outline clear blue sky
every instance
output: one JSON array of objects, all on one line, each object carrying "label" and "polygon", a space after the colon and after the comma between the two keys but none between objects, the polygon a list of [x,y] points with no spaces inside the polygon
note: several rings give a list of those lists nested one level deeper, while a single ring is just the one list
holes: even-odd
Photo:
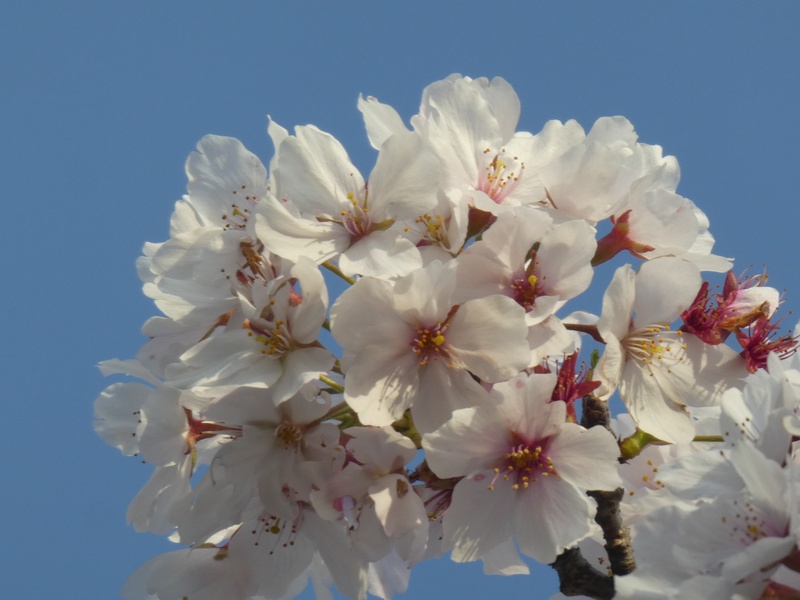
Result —
[{"label": "clear blue sky", "polygon": [[[517,89],[523,103],[521,129],[537,132],[546,120],[576,118],[588,129],[598,116],[623,114],[634,123],[643,142],[658,144],[680,161],[683,176],[678,191],[696,202],[710,216],[718,254],[737,257],[737,268],[767,263],[773,286],[788,289],[786,306],[796,312],[785,322],[795,324],[800,293],[797,240],[800,194],[800,34],[800,3],[688,2],[536,2],[412,1],[205,2],[199,1],[73,2],[5,1],[0,9],[0,168],[4,209],[2,322],[4,434],[0,579],[4,598],[116,598],[124,579],[144,561],[171,546],[156,536],[135,533],[124,523],[126,506],[149,476],[150,468],[118,454],[92,432],[92,402],[107,383],[94,366],[104,358],[132,358],[144,340],[138,328],[156,309],[141,293],[133,264],[144,242],[167,239],[169,214],[185,188],[184,160],[206,132],[237,137],[267,162],[272,150],[265,133],[267,113],[284,126],[312,123],[337,135],[365,172],[373,158],[355,105],[359,93],[374,95],[408,117],[416,111],[423,86],[456,71],[473,77],[502,75]],[[556,590],[555,576],[545,567],[530,577],[487,578],[477,565],[458,565],[443,560],[421,566],[413,575],[407,598],[547,597]]]}]

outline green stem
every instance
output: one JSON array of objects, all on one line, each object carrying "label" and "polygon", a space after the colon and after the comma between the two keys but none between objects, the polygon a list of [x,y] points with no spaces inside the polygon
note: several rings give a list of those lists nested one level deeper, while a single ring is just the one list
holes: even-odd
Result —
[{"label": "green stem", "polygon": [[349,414],[353,410],[345,402],[341,402],[330,409],[320,419],[320,421],[324,421],[332,419],[337,419],[346,414]]},{"label": "green stem", "polygon": [[693,438],[692,442],[724,442],[723,436],[706,435],[708,436],[697,436]]},{"label": "green stem", "polygon": [[356,283],[356,280],[350,277],[345,275],[339,268],[334,265],[329,261],[325,261],[321,265],[345,281],[352,285]]},{"label": "green stem", "polygon": [[325,375],[319,375],[320,382],[321,381],[340,393],[344,393],[344,387],[327,376]]},{"label": "green stem", "polygon": [[410,410],[407,410],[404,414],[402,418],[392,423],[392,427],[399,433],[410,439],[418,449],[422,449],[421,442],[421,437],[413,421]]},{"label": "green stem", "polygon": [[641,430],[637,429],[635,433],[619,442],[621,454],[620,461],[625,462],[637,456],[650,444],[664,444],[653,436]]}]

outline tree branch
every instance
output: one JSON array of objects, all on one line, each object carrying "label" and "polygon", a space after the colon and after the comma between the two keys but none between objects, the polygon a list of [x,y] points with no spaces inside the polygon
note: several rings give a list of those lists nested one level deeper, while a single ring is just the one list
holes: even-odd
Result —
[{"label": "tree branch", "polygon": [[[614,491],[589,491],[588,495],[596,500],[598,507],[595,520],[602,529],[605,541],[605,548],[608,554],[611,571],[616,575],[625,575],[630,573],[637,567],[634,559],[629,529],[623,525],[619,511],[619,505],[623,497],[624,489],[619,488]],[[581,424],[588,428],[597,425],[603,426],[610,431],[610,415],[607,402],[598,400],[593,395],[588,395],[583,398],[583,408]]]},{"label": "tree branch", "polygon": [[613,577],[602,574],[591,565],[582,555],[578,547],[565,550],[550,566],[558,573],[561,593],[567,596],[576,596],[583,595],[599,600],[611,600],[615,594]]}]

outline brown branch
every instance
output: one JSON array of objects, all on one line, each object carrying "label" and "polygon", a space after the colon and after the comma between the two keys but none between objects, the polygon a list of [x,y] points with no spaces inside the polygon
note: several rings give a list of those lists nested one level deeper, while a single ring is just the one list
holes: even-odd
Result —
[{"label": "brown branch", "polygon": [[601,573],[592,566],[583,556],[579,548],[575,547],[565,550],[550,566],[558,573],[561,593],[567,596],[587,596],[599,600],[611,600],[615,594],[613,577]]},{"label": "brown branch", "polygon": [[[613,491],[589,491],[588,495],[596,500],[598,507],[595,520],[602,529],[605,541],[605,548],[608,554],[611,570],[616,575],[625,575],[631,573],[636,567],[631,541],[629,528],[623,525],[619,510],[619,505],[623,497],[624,489],[620,488]],[[607,402],[596,399],[593,395],[588,395],[583,398],[583,410],[581,424],[587,428],[597,425],[603,426],[610,431],[610,415]]]},{"label": "brown branch", "polygon": [[564,323],[565,328],[569,330],[587,334],[599,343],[604,344],[606,343],[602,338],[596,326],[596,325],[581,324],[575,323]]},{"label": "brown branch", "polygon": [[610,412],[606,401],[599,400],[591,394],[583,397],[581,425],[588,429],[594,426],[599,425],[605,428],[613,434],[610,425]]},{"label": "brown branch", "polygon": [[608,555],[611,569],[615,575],[625,575],[631,573],[636,567],[631,541],[629,528],[624,526],[620,517],[619,508],[624,492],[624,488],[619,488],[614,491],[589,491],[587,495],[596,500],[598,507],[595,520],[603,531],[603,535],[606,542],[604,546]]}]

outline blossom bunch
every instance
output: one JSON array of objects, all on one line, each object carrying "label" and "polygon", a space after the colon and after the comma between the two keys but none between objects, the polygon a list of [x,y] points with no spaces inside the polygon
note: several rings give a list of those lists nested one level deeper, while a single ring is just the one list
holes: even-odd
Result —
[{"label": "blossom bunch", "polygon": [[[413,565],[447,553],[458,562],[482,560],[487,574],[527,574],[526,557],[555,566],[564,589],[594,597],[677,598],[699,589],[705,598],[751,597],[788,587],[797,562],[797,462],[794,441],[800,434],[800,365],[792,358],[797,338],[776,335],[780,295],[762,276],[736,277],[730,259],[715,255],[707,217],[694,203],[678,194],[679,165],[658,146],[640,143],[631,123],[623,117],[600,118],[587,133],[576,121],[548,121],[537,134],[517,130],[521,102],[506,80],[452,76],[428,86],[408,127],[395,109],[370,97],[357,101],[377,160],[365,177],[333,136],[309,124],[289,131],[271,120],[268,129],[275,151],[267,166],[233,137],[205,136],[187,161],[188,193],[175,206],[167,242],[146,244],[137,265],[144,292],[163,313],[143,325],[148,340],[135,359],[104,361],[102,371],[138,379],[110,385],[95,402],[95,430],[109,444],[154,466],[153,475],[128,508],[128,519],[138,531],[167,535],[181,548],[150,560],[131,577],[122,590],[127,600],[292,599],[311,582],[319,598],[331,598],[332,587],[349,598],[390,597],[406,590]],[[630,259],[615,270],[598,306],[583,306],[600,263]],[[608,421],[608,402],[619,395],[627,411],[614,424]],[[714,297],[703,273],[727,273],[722,291]],[[581,352],[600,344],[594,359],[578,368]],[[582,583],[568,580],[575,569],[583,569]]]}]

